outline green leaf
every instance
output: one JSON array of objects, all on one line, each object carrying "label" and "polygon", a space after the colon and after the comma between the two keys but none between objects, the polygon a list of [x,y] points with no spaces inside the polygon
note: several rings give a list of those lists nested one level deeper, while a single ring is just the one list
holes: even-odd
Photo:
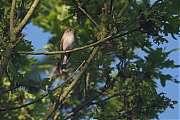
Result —
[{"label": "green leaf", "polygon": [[26,84],[26,78],[21,74],[17,71],[12,63],[13,62],[9,62],[9,70],[13,77],[14,77],[15,81],[20,82],[18,83]]},{"label": "green leaf", "polygon": [[51,81],[48,80],[51,78],[44,78],[44,79],[40,81],[41,88],[45,91],[46,91],[46,85],[50,85],[49,86],[53,84]]},{"label": "green leaf", "polygon": [[178,101],[173,101],[172,100],[173,104],[178,104]]},{"label": "green leaf", "polygon": [[174,108],[173,104],[170,104],[170,108],[174,109]]}]

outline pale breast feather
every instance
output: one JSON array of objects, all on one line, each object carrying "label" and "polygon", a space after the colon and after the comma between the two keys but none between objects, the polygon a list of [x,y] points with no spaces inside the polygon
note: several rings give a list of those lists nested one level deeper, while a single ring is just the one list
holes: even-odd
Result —
[{"label": "pale breast feather", "polygon": [[63,50],[68,50],[73,48],[74,44],[74,35],[70,36],[68,36],[65,40],[64,38],[63,45]]}]

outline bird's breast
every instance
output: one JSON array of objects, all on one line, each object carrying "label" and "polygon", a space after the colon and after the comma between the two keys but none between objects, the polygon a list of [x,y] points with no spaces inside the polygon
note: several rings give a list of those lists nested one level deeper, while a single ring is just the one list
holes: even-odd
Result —
[{"label": "bird's breast", "polygon": [[63,42],[63,50],[69,50],[73,48],[74,44],[74,36],[69,36],[65,38]]}]

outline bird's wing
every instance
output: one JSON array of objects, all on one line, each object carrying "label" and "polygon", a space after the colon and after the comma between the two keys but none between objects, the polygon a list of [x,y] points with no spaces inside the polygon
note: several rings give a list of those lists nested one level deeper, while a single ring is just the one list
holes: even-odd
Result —
[{"label": "bird's wing", "polygon": [[63,40],[64,42],[63,36],[60,42],[60,51],[63,51]]},{"label": "bird's wing", "polygon": [[[64,54],[61,54],[60,65],[60,70],[62,67],[62,65],[64,61]],[[63,36],[60,42],[60,51],[63,51],[63,40],[64,42]]]}]

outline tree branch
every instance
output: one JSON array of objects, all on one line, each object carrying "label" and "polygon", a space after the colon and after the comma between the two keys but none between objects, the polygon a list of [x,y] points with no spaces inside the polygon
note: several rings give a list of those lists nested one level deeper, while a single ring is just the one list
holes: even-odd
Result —
[{"label": "tree branch", "polygon": [[10,15],[10,32],[11,34],[14,28],[14,15],[16,4],[16,0],[12,0],[11,10]]},{"label": "tree branch", "polygon": [[33,55],[42,55],[40,54],[48,55],[59,54],[71,52],[82,50],[88,48],[99,44],[100,43],[102,42],[100,41],[93,43],[92,44],[77,48],[70,50],[65,51],[61,51],[47,52],[39,52],[25,51],[18,51],[19,54]]},{"label": "tree branch", "polygon": [[114,8],[115,0],[111,0],[110,5],[110,15],[114,15],[112,14],[114,10]]},{"label": "tree branch", "polygon": [[68,87],[67,89],[66,87],[66,89],[62,95],[61,94],[59,101],[61,102],[56,102],[49,110],[49,112],[48,110],[43,119],[43,120],[47,120],[57,108],[57,106],[61,105],[61,104],[66,98],[75,85],[78,81],[79,79],[83,74],[87,68],[88,66],[91,62],[94,57],[99,50],[100,49],[100,45],[98,46],[96,46],[90,56],[80,72],[73,81]]},{"label": "tree branch", "polygon": [[125,12],[127,9],[130,3],[130,1],[128,0],[127,1],[123,8],[118,15],[118,17],[122,17]]},{"label": "tree branch", "polygon": [[[118,30],[118,32],[121,32],[122,31],[135,22],[140,18],[142,18],[140,17],[144,14],[142,13],[139,15],[133,20],[123,27],[122,29]],[[151,10],[155,5],[156,7],[156,5],[159,1],[163,1],[162,0],[158,0],[154,2],[146,11],[147,11]]]},{"label": "tree branch", "polygon": [[34,101],[20,106],[7,108],[4,109],[0,109],[0,112],[5,111],[18,109],[28,106],[37,102],[40,102],[43,98],[47,96],[49,94],[47,94]]},{"label": "tree branch", "polygon": [[[95,96],[91,99],[87,101],[86,100],[84,104],[83,104],[78,108],[71,112],[67,114],[66,115],[63,119],[64,120],[66,120],[77,113],[85,107],[95,103],[91,102],[95,100],[107,90],[110,88],[108,87],[111,87],[116,80],[117,79],[113,79],[109,84],[104,85],[103,89]],[[116,78],[115,76],[114,78]]]},{"label": "tree branch", "polygon": [[9,35],[10,39],[9,44],[5,47],[5,51],[3,55],[2,60],[0,62],[0,81],[3,75],[4,71],[6,68],[8,64],[8,62],[11,57],[13,49],[15,46],[14,41],[16,40],[16,36],[13,31],[14,31],[14,15],[16,3],[16,0],[13,0],[12,2],[10,16],[10,31],[8,31],[10,36]]},{"label": "tree branch", "polygon": [[105,85],[102,91],[97,95],[91,99],[87,101],[81,106],[73,111],[67,114],[66,115],[63,119],[64,120],[66,120],[72,116],[80,111],[80,110],[89,105],[93,102],[92,101],[96,99],[106,91],[110,85],[107,87],[105,86],[107,85]]},{"label": "tree branch", "polygon": [[[115,111],[119,114],[116,116],[114,116],[114,119],[121,119],[121,117],[122,117],[129,112],[133,111],[135,108],[139,108],[143,109],[152,107],[154,105],[144,106],[139,106],[138,107],[137,102],[133,107],[126,110],[125,112],[121,113],[117,111]],[[112,118],[111,116],[110,118]]]},{"label": "tree branch", "polygon": [[75,0],[71,0],[74,4],[74,5],[80,9],[92,22],[101,30],[101,28],[99,26],[91,17],[83,8],[79,6],[77,2]]},{"label": "tree branch", "polygon": [[161,0],[157,0],[145,11],[148,11],[152,9],[154,7],[155,7],[158,2],[163,1]]},{"label": "tree branch", "polygon": [[28,12],[24,18],[19,25],[15,28],[14,33],[16,34],[20,32],[21,30],[22,32],[22,30],[27,23],[31,16],[35,10],[37,6],[40,1],[41,0],[34,0],[34,1],[30,8]]},{"label": "tree branch", "polygon": [[11,91],[20,87],[22,85],[18,85],[10,89],[6,90],[2,90],[2,92],[0,89],[0,93]]},{"label": "tree branch", "polygon": [[138,30],[140,28],[136,28],[136,29],[130,31],[122,34],[117,34],[113,36],[109,36],[100,41],[98,41],[94,43],[81,47],[70,50],[64,51],[60,51],[46,52],[40,52],[26,51],[18,51],[19,54],[32,55],[43,55],[41,54],[46,55],[50,55],[59,54],[73,52],[85,49],[90,47],[95,46],[101,43],[103,43],[109,40],[116,39],[114,38],[122,37],[123,36],[131,33]]},{"label": "tree branch", "polygon": [[0,81],[3,75],[4,71],[6,68],[11,57],[12,56],[14,47],[18,44],[18,42],[14,43],[16,40],[16,34],[20,32],[21,30],[22,32],[22,30],[27,23],[30,18],[31,14],[32,15],[40,0],[34,0],[34,2],[31,7],[30,9],[20,24],[15,28],[14,27],[14,13],[16,0],[13,0],[12,2],[10,23],[10,41],[4,53],[1,61],[0,62]]},{"label": "tree branch", "polygon": [[101,32],[101,28],[100,27],[91,17],[84,9],[79,6],[78,7],[79,9],[92,21],[100,30]]},{"label": "tree branch", "polygon": [[107,4],[107,0],[104,0],[104,14],[107,15],[108,13]]},{"label": "tree branch", "polygon": [[[40,55],[42,54],[47,55],[60,54],[65,53],[72,52],[85,49],[99,44],[107,41],[110,40],[126,35],[135,31],[139,29],[139,28],[132,30],[129,32],[124,33],[119,35],[120,34],[118,34],[111,36],[107,36],[109,37],[104,38],[104,40],[101,40],[96,42],[82,47],[76,48],[72,50],[65,51],[61,51],[47,52],[40,52],[24,51],[18,51],[19,54],[34,55]],[[119,32],[124,30],[125,29],[140,18],[141,16],[141,14],[133,20],[127,24],[120,30],[119,31]],[[152,9],[159,1],[160,1],[162,0],[158,0],[154,2],[146,11],[148,11]],[[124,14],[123,13],[123,12],[122,10],[120,15]],[[122,8],[124,9],[127,7]]]},{"label": "tree branch", "polygon": [[[28,106],[37,102],[40,102],[43,98],[47,96],[51,93],[55,91],[63,85],[72,78],[73,78],[73,77],[76,73],[82,66],[85,62],[84,60],[81,64],[72,75],[61,84],[57,87],[50,91],[46,94],[39,98],[31,102],[20,106],[7,108],[3,109],[0,109],[0,112],[5,111],[19,109],[23,107],[24,107]],[[5,92],[7,91],[3,91],[1,92]]]}]

